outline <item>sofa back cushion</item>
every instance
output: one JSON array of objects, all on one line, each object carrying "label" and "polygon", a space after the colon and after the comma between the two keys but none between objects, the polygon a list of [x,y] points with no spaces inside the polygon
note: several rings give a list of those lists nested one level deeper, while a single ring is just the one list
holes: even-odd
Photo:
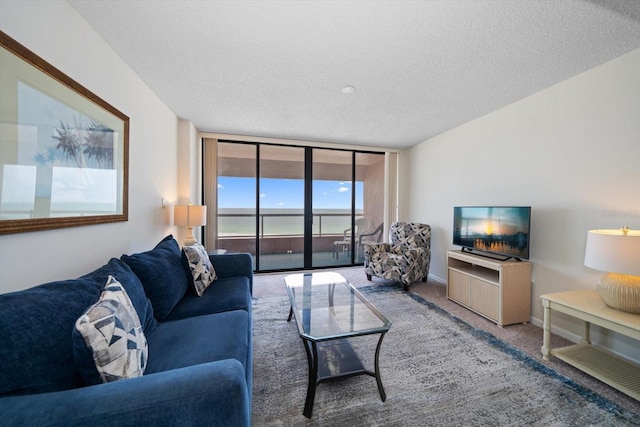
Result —
[{"label": "sofa back cushion", "polygon": [[146,252],[129,255],[124,255],[120,258],[130,266],[133,272],[138,276],[151,303],[156,319],[162,320],[170,313],[173,308],[184,296],[189,286],[189,280],[180,247],[173,237],[169,235],[162,240],[154,249]]},{"label": "sofa back cushion", "polygon": [[86,277],[78,279],[49,283],[21,291],[0,295],[0,395],[17,395],[64,390],[84,385],[74,365],[72,347],[72,330],[77,319],[87,307],[96,302],[104,285]]},{"label": "sofa back cushion", "polygon": [[[128,264],[117,258],[113,258],[106,264],[81,278],[91,278],[99,285],[104,286],[110,276],[113,276],[125,289],[135,308],[142,327],[145,334],[150,334],[157,326],[157,322],[154,316],[153,308],[138,277],[131,269]],[[91,303],[96,303],[97,299]]]}]

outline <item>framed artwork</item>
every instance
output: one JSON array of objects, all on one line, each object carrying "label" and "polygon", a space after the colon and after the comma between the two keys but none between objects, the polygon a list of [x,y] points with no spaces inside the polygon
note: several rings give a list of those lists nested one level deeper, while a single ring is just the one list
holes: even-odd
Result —
[{"label": "framed artwork", "polygon": [[0,30],[0,149],[0,234],[14,233],[122,221],[128,221],[128,164],[129,118],[118,110]]}]

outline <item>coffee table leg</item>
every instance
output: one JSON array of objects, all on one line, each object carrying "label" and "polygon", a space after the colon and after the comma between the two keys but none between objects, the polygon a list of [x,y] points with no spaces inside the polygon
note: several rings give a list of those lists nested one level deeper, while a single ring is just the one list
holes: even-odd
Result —
[{"label": "coffee table leg", "polygon": [[287,322],[291,321],[293,314],[293,308],[294,307],[290,306],[290,311],[288,317]]},{"label": "coffee table leg", "polygon": [[333,309],[334,303],[334,299],[335,283],[333,283],[329,285],[328,299],[328,303],[330,308]]},{"label": "coffee table leg", "polygon": [[[308,418],[311,418],[317,384],[318,368],[318,361],[317,346],[315,342],[310,342],[303,339],[304,346],[307,354],[308,360],[309,379],[307,393],[303,415]],[[311,346],[311,349],[308,347]]]},{"label": "coffee table leg", "polygon": [[379,355],[382,341],[384,337],[385,333],[382,333],[378,342],[375,354],[375,376],[378,388],[383,403],[386,399],[386,394],[384,390],[380,375],[379,362]]}]

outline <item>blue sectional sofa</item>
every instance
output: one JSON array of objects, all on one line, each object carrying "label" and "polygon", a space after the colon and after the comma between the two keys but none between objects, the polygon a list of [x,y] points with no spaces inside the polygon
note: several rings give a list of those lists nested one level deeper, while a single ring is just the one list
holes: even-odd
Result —
[{"label": "blue sectional sofa", "polygon": [[[111,259],[107,264],[79,278],[44,284],[26,290],[0,295],[0,418],[3,425],[23,426],[250,426],[251,418],[252,360],[252,331],[251,300],[253,279],[250,254],[209,255],[217,277],[200,297],[192,288],[192,277],[187,260],[173,237],[169,236],[149,251]],[[89,351],[76,330],[76,320],[93,304],[97,303],[109,279],[114,277],[126,292],[136,312],[148,346],[145,356],[146,365],[143,375],[109,382],[102,382]]]}]

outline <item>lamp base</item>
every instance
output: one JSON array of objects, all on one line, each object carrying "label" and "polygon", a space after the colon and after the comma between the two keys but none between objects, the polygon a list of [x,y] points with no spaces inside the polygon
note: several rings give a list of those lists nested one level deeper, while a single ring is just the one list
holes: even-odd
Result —
[{"label": "lamp base", "polygon": [[640,314],[640,276],[629,275],[613,273],[607,273],[601,279],[598,285],[597,289],[600,296],[607,305],[612,308],[631,313]]},{"label": "lamp base", "polygon": [[197,241],[196,239],[192,237],[193,238],[186,238],[183,242],[183,246],[191,246],[198,242]]},{"label": "lamp base", "polygon": [[193,235],[193,228],[192,226],[188,226],[186,228],[187,230],[187,234],[183,242],[183,246],[191,246],[197,242],[197,241]]}]

